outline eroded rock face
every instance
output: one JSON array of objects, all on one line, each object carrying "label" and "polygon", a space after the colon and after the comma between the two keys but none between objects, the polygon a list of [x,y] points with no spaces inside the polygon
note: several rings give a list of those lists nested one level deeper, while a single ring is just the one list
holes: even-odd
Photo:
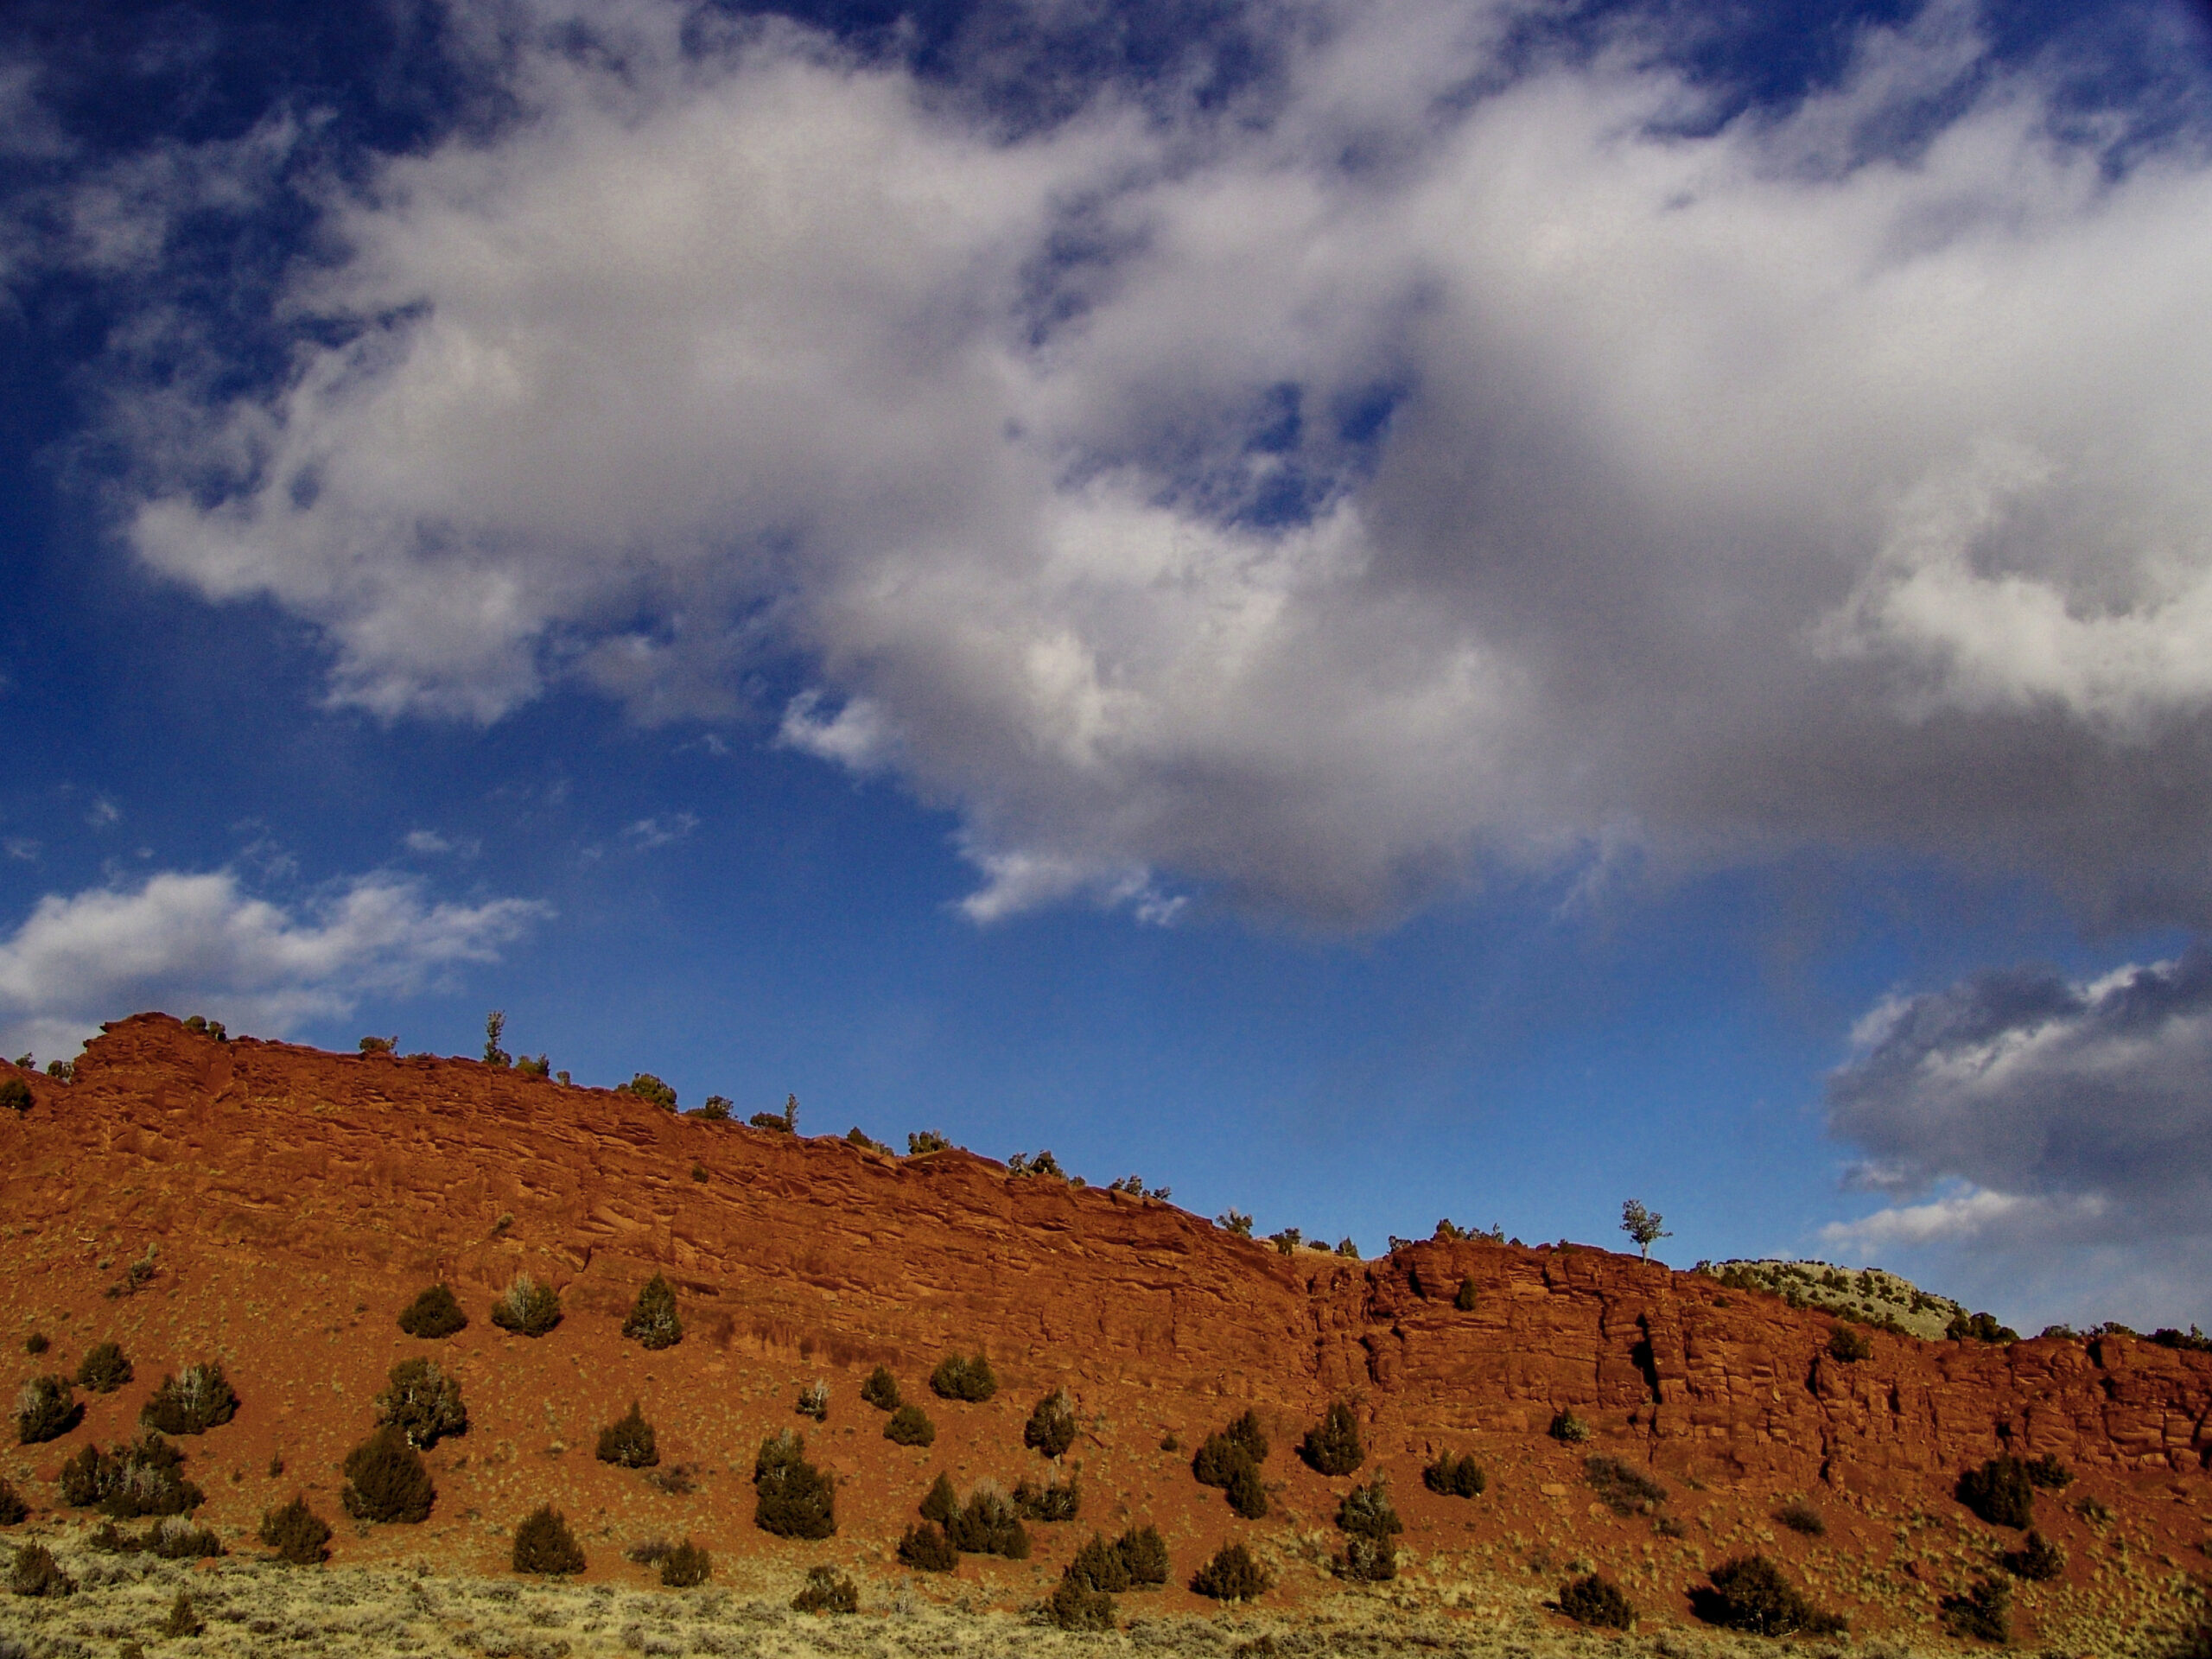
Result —
[{"label": "eroded rock face", "polygon": [[[11,1223],[34,1235],[111,1228],[160,1239],[165,1258],[240,1250],[380,1285],[444,1278],[483,1297],[523,1269],[552,1275],[570,1309],[621,1316],[643,1278],[664,1272],[710,1341],[854,1364],[885,1361],[917,1377],[944,1351],[982,1347],[1015,1372],[1262,1403],[1294,1420],[1339,1394],[1357,1396],[1376,1433],[1411,1447],[1469,1433],[1540,1434],[1561,1406],[1681,1471],[1872,1488],[1956,1468],[2004,1449],[2120,1471],[2201,1471],[2207,1459],[2212,1359],[2121,1338],[1986,1345],[1872,1336],[1873,1356],[1849,1365],[1827,1357],[1828,1317],[1613,1252],[1432,1241],[1370,1263],[1237,1239],[1164,1203],[1028,1177],[963,1152],[901,1160],[849,1145],[676,1116],[625,1093],[565,1086],[466,1061],[344,1056],[250,1039],[215,1042],[160,1014],[122,1020],[87,1048],[69,1085],[34,1076],[32,1111],[0,1115],[0,1199]],[[1462,1280],[1475,1283],[1471,1311],[1453,1305]]]}]

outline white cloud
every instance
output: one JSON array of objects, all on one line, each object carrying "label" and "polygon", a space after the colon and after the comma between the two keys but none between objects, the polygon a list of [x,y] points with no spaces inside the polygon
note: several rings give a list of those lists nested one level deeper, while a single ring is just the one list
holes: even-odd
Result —
[{"label": "white cloud", "polygon": [[481,842],[474,837],[454,839],[431,829],[417,829],[403,836],[403,845],[408,852],[422,857],[433,857],[451,855],[465,859],[474,858],[481,850]]},{"label": "white cloud", "polygon": [[499,950],[550,912],[539,903],[508,899],[472,906],[429,902],[416,882],[383,874],[355,878],[318,902],[295,911],[250,896],[227,872],[156,874],[135,887],[105,887],[46,896],[0,947],[0,1047],[12,1053],[25,1046],[48,1056],[74,1049],[104,1021],[147,1007],[204,1013],[258,1035],[282,1036],[312,1020],[342,1016],[365,995],[412,993],[461,964],[496,960]]},{"label": "white cloud", "polygon": [[698,826],[701,819],[695,814],[687,811],[672,814],[653,816],[636,821],[626,826],[621,832],[623,838],[640,850],[655,849],[687,838]]},{"label": "white cloud", "polygon": [[[2142,1300],[2149,1285],[2171,1296],[2178,1261],[2212,1258],[2212,954],[2198,948],[2176,961],[2126,967],[2082,982],[2038,969],[1986,973],[1936,992],[1885,999],[1859,1024],[1854,1058],[1829,1079],[1829,1128],[1867,1154],[1848,1182],[1893,1199],[1873,1214],[1824,1229],[1827,1244],[1860,1255],[1879,1249],[1938,1249],[1949,1262],[1980,1262],[1983,1275],[2042,1282],[2065,1317],[2099,1319],[2093,1295]],[[2167,1323],[2212,1313],[2212,1297],[2196,1290],[2156,1310]]]},{"label": "white cloud", "polygon": [[654,0],[572,18],[553,3],[512,10],[514,123],[371,165],[364,189],[325,199],[324,242],[286,296],[294,314],[335,321],[269,394],[203,403],[124,387],[115,424],[140,468],[130,539],[148,563],[213,599],[266,595],[324,629],[337,653],[331,696],[381,713],[494,720],[563,676],[596,684],[645,717],[725,711],[753,663],[798,652],[816,683],[783,712],[783,741],[857,771],[888,768],[957,814],[982,879],[973,917],[1172,880],[1328,922],[1371,923],[1499,858],[1548,867],[1638,832],[1687,853],[1860,839],[2037,869],[2101,900],[2212,918],[2194,802],[2212,788],[2212,475],[2201,464],[2212,356],[2212,167],[2180,142],[2116,168],[2091,142],[2059,138],[2043,70],[1998,65],[1958,0],[1864,37],[1850,73],[1796,108],[1700,124],[1699,87],[1633,46],[1504,70],[1516,6],[1343,0],[1249,11],[1281,62],[1227,108],[1099,84],[1068,119],[1011,130],[983,99],[849,56],[791,24],[751,22],[686,51],[687,10]]},{"label": "white cloud", "polygon": [[1827,1224],[1820,1230],[1824,1246],[1857,1257],[1897,1247],[1917,1248],[1934,1244],[1975,1244],[2002,1234],[2016,1237],[2026,1230],[2074,1233],[2083,1223],[2094,1223],[2107,1209],[2103,1200],[2093,1195],[2063,1204],[1998,1192],[1962,1184],[1957,1189],[1919,1204],[1889,1205],[1854,1220]]}]

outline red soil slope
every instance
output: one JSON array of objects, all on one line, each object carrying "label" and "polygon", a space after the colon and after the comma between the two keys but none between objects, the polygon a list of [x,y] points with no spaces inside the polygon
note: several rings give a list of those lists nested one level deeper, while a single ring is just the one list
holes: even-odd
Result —
[{"label": "red soil slope", "polygon": [[[84,1346],[113,1335],[137,1361],[138,1378],[61,1441],[16,1452],[4,1464],[35,1504],[54,1503],[53,1472],[83,1442],[122,1438],[162,1370],[219,1356],[245,1402],[237,1422],[187,1446],[215,1518],[236,1530],[298,1488],[335,1519],[336,1464],[373,1421],[370,1401],[396,1357],[429,1352],[462,1376],[475,1427],[434,1452],[441,1503],[425,1529],[341,1529],[340,1551],[370,1556],[438,1547],[456,1565],[497,1570],[513,1519],[548,1496],[585,1523],[595,1571],[626,1572],[610,1545],[689,1530],[719,1551],[868,1563],[877,1572],[937,1468],[966,1484],[1042,1472],[1019,1431],[1038,1395],[1066,1385],[1082,1406],[1085,1515],[1072,1527],[1043,1528],[1033,1564],[965,1563],[963,1576],[1008,1601],[1034,1595],[1089,1530],[1152,1518],[1168,1534],[1181,1577],[1223,1538],[1249,1537],[1287,1563],[1321,1554],[1341,1491],[1289,1456],[1290,1443],[1332,1396],[1353,1400],[1408,1522],[1414,1582],[1477,1605],[1481,1573],[1518,1573],[1545,1591],[1575,1556],[1619,1573],[1655,1611],[1681,1611],[1700,1567],[1751,1546],[1793,1560],[1828,1599],[1875,1623],[1923,1617],[1971,1565],[2017,1539],[1974,1523],[1949,1496],[1959,1469],[2002,1451],[2058,1456],[2118,1517],[2111,1534],[2044,1499],[2037,1522],[2075,1557],[2051,1608],[2126,1600],[2138,1574],[2108,1573],[2101,1553],[2115,1536],[2193,1567],[2212,1505],[2212,1359],[2120,1338],[1983,1345],[1872,1335],[1872,1357],[1848,1365],[1827,1357],[1829,1318],[1599,1249],[1427,1242],[1369,1263],[1237,1239],[1167,1204],[1007,1172],[964,1152],[914,1159],[671,1115],[624,1093],[568,1087],[467,1061],[343,1056],[250,1039],[219,1042],[145,1014],[117,1024],[87,1049],[70,1084],[32,1076],[33,1109],[0,1115],[0,1322],[17,1376],[73,1367]],[[784,1545],[749,1529],[751,1453],[762,1433],[797,1426],[840,1478],[840,1536],[825,1546]],[[1245,1524],[1186,1470],[1197,1439],[1249,1405],[1277,1429],[1274,1516]],[[636,1397],[660,1427],[665,1459],[698,1465],[698,1491],[671,1496],[590,1459],[592,1434]],[[1589,1503],[1580,1461],[1592,1449],[1643,1464],[1673,1487],[1681,1539]],[[889,1446],[856,1386],[879,1361],[932,1411],[942,1434],[929,1452]],[[560,1287],[567,1321],[537,1342],[498,1332],[485,1316],[493,1293],[524,1270]],[[676,1285],[690,1334],[679,1347],[648,1355],[618,1334],[639,1286],[658,1270]],[[454,1284],[474,1322],[443,1344],[403,1338],[392,1315],[435,1279]],[[1005,1386],[987,1406],[934,1401],[923,1379],[950,1350],[988,1351]],[[1442,1447],[1477,1451],[1494,1480],[1473,1504],[1422,1491],[1419,1466]],[[1824,1540],[1774,1534],[1768,1511],[1802,1493],[1828,1516]],[[791,1413],[796,1387],[817,1375],[831,1382],[831,1421],[815,1429]],[[1544,1430],[1562,1407],[1597,1429],[1590,1447],[1561,1447]],[[160,1268],[137,1294],[108,1294],[150,1242]],[[42,1359],[22,1353],[33,1328],[55,1338]],[[1294,1597],[1325,1582],[1300,1569],[1285,1585]]]}]

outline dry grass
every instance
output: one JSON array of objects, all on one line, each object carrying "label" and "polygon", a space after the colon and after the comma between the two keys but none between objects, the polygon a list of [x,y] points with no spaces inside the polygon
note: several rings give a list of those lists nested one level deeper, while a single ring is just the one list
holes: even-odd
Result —
[{"label": "dry grass", "polygon": [[[246,1553],[196,1565],[100,1554],[87,1548],[88,1527],[37,1529],[80,1587],[66,1600],[0,1599],[0,1656],[67,1658],[119,1652],[136,1641],[155,1653],[181,1589],[205,1630],[191,1644],[195,1655],[480,1656],[482,1659],[587,1659],[587,1656],[726,1655],[760,1659],[880,1659],[912,1655],[982,1659],[1143,1651],[1204,1659],[1367,1659],[1415,1652],[1437,1659],[1627,1659],[1627,1649],[1667,1659],[1733,1659],[1772,1648],[1690,1625],[1646,1626],[1632,1642],[1579,1631],[1544,1609],[1541,1589],[1497,1583],[1455,1611],[1432,1595],[1406,1591],[1337,1595],[1298,1605],[1160,1616],[1139,1592],[1117,1598],[1118,1633],[1092,1636],[1048,1629],[1029,1612],[970,1610],[971,1584],[918,1579],[880,1561],[842,1560],[861,1591],[857,1617],[822,1618],[792,1611],[788,1603],[809,1562],[717,1562],[717,1579],[701,1589],[670,1592],[640,1581],[574,1583],[435,1575],[428,1567],[291,1568]],[[1908,1646],[1879,1639],[1852,1649],[1873,1659],[1906,1659]],[[1841,1645],[1802,1643],[1789,1649],[1805,1659],[1843,1659]]]}]

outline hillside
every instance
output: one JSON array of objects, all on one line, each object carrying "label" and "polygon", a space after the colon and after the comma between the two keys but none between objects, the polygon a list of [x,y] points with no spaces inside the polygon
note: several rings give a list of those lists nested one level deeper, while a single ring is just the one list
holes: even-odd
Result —
[{"label": "hillside", "polygon": [[[850,1572],[871,1608],[899,1592],[988,1610],[1036,1604],[1085,1538],[1154,1523],[1173,1561],[1166,1589],[1122,1598],[1125,1616],[1206,1615],[1215,1605],[1183,1586],[1220,1544],[1242,1540],[1278,1577],[1257,1611],[1297,1620],[1377,1596],[1465,1633],[1563,1622],[1542,1606],[1568,1574],[1596,1567],[1621,1583],[1651,1627],[1696,1629],[1693,1596],[1722,1560],[1758,1549],[1858,1630],[1943,1641],[1941,1602],[1989,1573],[2021,1535],[1978,1521],[1953,1496],[1960,1471],[2003,1452],[2058,1460],[2075,1478],[2037,1499],[2034,1523],[2068,1558],[2056,1580],[2012,1585],[2014,1638],[2108,1652],[2190,1620],[2212,1507],[2212,1357],[2116,1336],[1985,1344],[1870,1333],[1864,1359],[1833,1357],[1834,1319],[1769,1294],[1594,1248],[1431,1240],[1370,1262],[1237,1238],[1164,1202],[1008,1170],[958,1150],[917,1158],[671,1114],[626,1093],[573,1087],[464,1060],[350,1056],[194,1033],[163,1015],[119,1021],[87,1048],[71,1083],[29,1076],[30,1109],[0,1113],[0,1317],[16,1382],[74,1369],[93,1342],[120,1342],[137,1373],[63,1438],[0,1453],[34,1515],[10,1532],[79,1560],[94,1515],[58,1508],[60,1465],[86,1444],[123,1440],[163,1373],[219,1358],[242,1402],[233,1421],[179,1442],[207,1500],[199,1513],[242,1558],[264,1510],[299,1493],[338,1529],[330,1573],[428,1561],[439,1574],[506,1576],[516,1522],[550,1499],[575,1522],[593,1583],[651,1584],[622,1552],[644,1539],[693,1536],[715,1555],[715,1583],[788,1598],[813,1564]],[[1039,1396],[1064,1387],[1076,1403],[1079,1518],[1032,1525],[1028,1560],[966,1555],[953,1577],[905,1573],[893,1550],[939,1470],[962,1491],[1046,1475],[1022,1427]],[[389,1369],[421,1355],[461,1379],[471,1427],[429,1452],[437,1501],[422,1525],[357,1525],[340,1510],[340,1462],[370,1431]],[[790,1427],[836,1478],[836,1535],[815,1544],[772,1537],[753,1525],[754,1454],[765,1434]],[[1339,1501],[1380,1471],[1404,1521],[1398,1577],[1369,1588],[1332,1576]],[[1190,1470],[1203,1437],[1249,1408],[1268,1431],[1268,1515],[1243,1521]],[[1356,1478],[1325,1478],[1291,1449],[1333,1399],[1352,1404],[1367,1453]],[[557,1287],[565,1318],[538,1339],[504,1332],[486,1316],[493,1297],[523,1272]],[[858,1389],[880,1363],[935,1421],[933,1446],[894,1446]],[[655,1353],[620,1334],[640,1287],[658,1272],[676,1288],[684,1340]],[[594,1439],[635,1400],[658,1431],[660,1465],[641,1473],[596,1461]],[[403,1336],[395,1315],[438,1280],[454,1287],[470,1324],[440,1342]],[[951,1351],[987,1353],[1001,1386],[987,1403],[937,1399],[925,1379]],[[1666,1489],[1657,1503],[1609,1508],[1586,1478],[1592,1453],[1622,1460]],[[1473,1454],[1489,1478],[1471,1500],[1426,1491],[1421,1470],[1441,1451]],[[826,1422],[795,1414],[798,1389],[820,1378],[830,1393]],[[1592,1438],[1570,1445],[1547,1432],[1562,1410],[1588,1423]],[[1799,1499],[1824,1530],[1793,1531],[1776,1512]],[[45,1611],[0,1598],[0,1630]]]},{"label": "hillside", "polygon": [[1952,1299],[1923,1290],[1903,1276],[1876,1268],[1848,1269],[1821,1262],[1767,1259],[1700,1262],[1697,1268],[1731,1286],[1768,1291],[1796,1306],[1805,1306],[1875,1325],[1894,1325],[1916,1336],[1930,1339],[1943,1338],[1955,1319],[1971,1317],[1971,1311]]}]

